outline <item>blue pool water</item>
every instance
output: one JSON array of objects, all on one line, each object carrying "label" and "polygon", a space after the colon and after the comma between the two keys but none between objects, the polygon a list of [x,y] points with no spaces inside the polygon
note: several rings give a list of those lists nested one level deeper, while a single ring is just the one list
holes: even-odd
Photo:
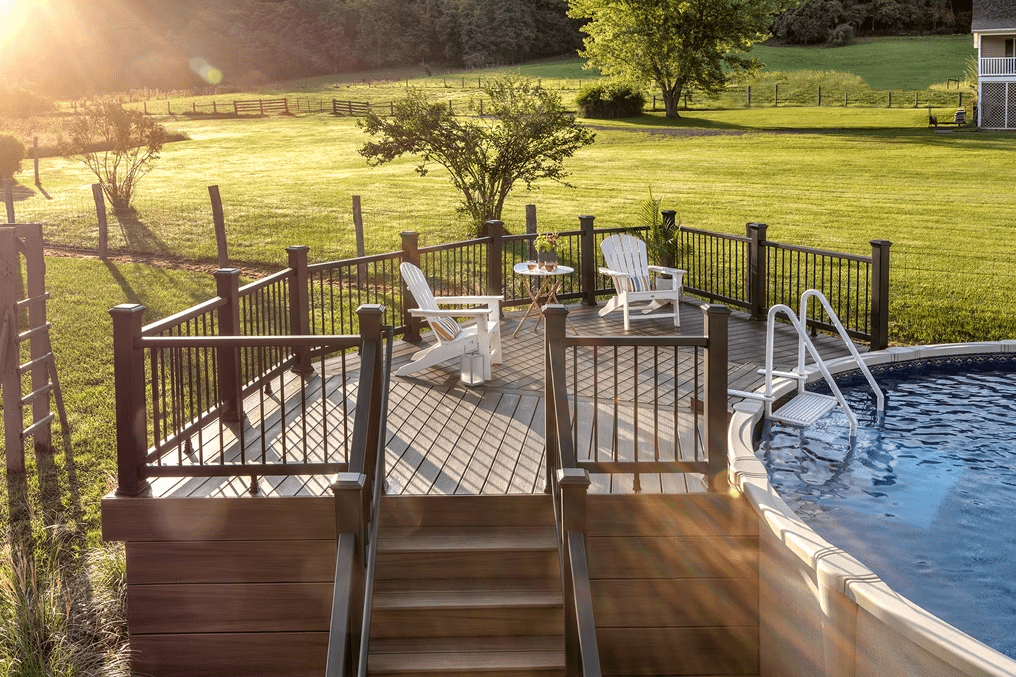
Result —
[{"label": "blue pool water", "polygon": [[758,453],[768,469],[772,485],[803,520],[825,539],[856,557],[896,591],[951,624],[1011,657],[1016,657],[1016,366],[1001,363],[965,365],[959,374],[955,368],[921,367],[875,375],[887,396],[885,422],[878,427],[872,393],[860,378],[842,389],[861,423],[855,443],[850,446],[848,421],[838,408],[804,432],[778,424],[767,427]]}]

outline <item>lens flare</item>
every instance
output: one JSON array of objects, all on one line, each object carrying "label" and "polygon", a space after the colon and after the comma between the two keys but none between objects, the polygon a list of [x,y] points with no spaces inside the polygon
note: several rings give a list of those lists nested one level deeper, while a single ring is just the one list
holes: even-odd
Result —
[{"label": "lens flare", "polygon": [[223,79],[223,75],[222,71],[216,68],[202,57],[194,57],[189,60],[189,65],[193,71],[210,85],[217,85],[221,83]]}]

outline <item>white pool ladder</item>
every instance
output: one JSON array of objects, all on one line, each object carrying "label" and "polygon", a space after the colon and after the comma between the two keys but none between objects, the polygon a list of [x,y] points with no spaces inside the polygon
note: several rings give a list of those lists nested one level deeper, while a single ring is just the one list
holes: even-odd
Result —
[{"label": "white pool ladder", "polygon": [[[877,398],[877,409],[880,414],[884,411],[884,395],[872,375],[825,296],[818,290],[812,289],[802,293],[799,316],[787,305],[779,304],[770,308],[767,322],[766,367],[757,371],[765,376],[765,393],[728,390],[730,395],[764,401],[767,418],[800,427],[808,427],[839,404],[849,420],[851,438],[856,435],[858,423],[855,415],[850,408],[809,336],[806,327],[800,318],[806,316],[808,302],[812,297],[817,298],[830,318],[858,366],[871,386]],[[798,367],[792,372],[775,371],[773,365],[775,318],[780,313],[786,315],[796,329],[799,339]],[[808,375],[805,370],[805,349],[809,353],[832,391],[832,396],[806,391],[805,386]],[[774,376],[797,380],[798,393],[787,403],[774,412],[772,406],[775,399],[773,385]]]}]

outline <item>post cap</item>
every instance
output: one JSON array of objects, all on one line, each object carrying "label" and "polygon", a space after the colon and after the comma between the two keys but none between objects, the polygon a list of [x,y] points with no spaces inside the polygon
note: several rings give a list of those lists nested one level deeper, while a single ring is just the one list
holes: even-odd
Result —
[{"label": "post cap", "polygon": [[344,491],[355,490],[362,490],[366,485],[366,475],[361,473],[341,472],[343,473],[337,473],[330,487],[334,494]]},{"label": "post cap", "polygon": [[588,487],[591,483],[590,476],[587,470],[580,468],[562,468],[557,470],[557,476],[559,484],[563,486],[583,486]]},{"label": "post cap", "polygon": [[108,311],[111,314],[143,313],[146,307],[140,304],[128,303],[119,304]]}]

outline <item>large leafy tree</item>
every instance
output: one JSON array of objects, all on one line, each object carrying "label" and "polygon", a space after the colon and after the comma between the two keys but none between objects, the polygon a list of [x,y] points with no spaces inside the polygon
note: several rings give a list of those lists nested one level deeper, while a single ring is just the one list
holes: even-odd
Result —
[{"label": "large leafy tree", "polygon": [[678,104],[684,90],[689,87],[706,92],[720,91],[733,71],[758,69],[758,60],[745,56],[754,42],[764,37],[775,14],[797,4],[797,0],[569,0],[571,17],[589,20],[582,29],[588,35],[581,55],[587,58],[588,66],[637,86],[654,83],[662,93],[667,117],[678,118]]},{"label": "large leafy tree", "polygon": [[576,124],[574,116],[565,109],[559,95],[529,80],[514,75],[489,81],[483,88],[488,99],[480,116],[453,115],[445,103],[428,101],[422,93],[414,91],[393,105],[393,115],[385,117],[370,112],[360,123],[365,132],[380,139],[366,143],[358,150],[373,167],[408,154],[422,159],[416,170],[422,176],[427,174],[429,164],[438,164],[447,170],[453,184],[463,195],[462,211],[469,214],[479,233],[487,220],[500,218],[505,200],[515,185],[521,183],[531,190],[539,180],[547,179],[563,183],[566,175],[563,162],[581,147],[593,142],[594,134]]}]

